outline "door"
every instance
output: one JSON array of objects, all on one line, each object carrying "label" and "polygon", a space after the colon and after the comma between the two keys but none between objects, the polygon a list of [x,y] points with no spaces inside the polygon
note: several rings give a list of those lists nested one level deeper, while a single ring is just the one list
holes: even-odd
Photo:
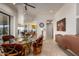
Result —
[{"label": "door", "polygon": [[79,34],[79,17],[77,20],[77,24],[75,25],[77,25],[76,29],[78,36]]},{"label": "door", "polygon": [[47,34],[46,33],[47,37],[46,35],[47,39],[52,39],[53,37],[53,24],[51,23],[47,23],[47,30],[46,32]]}]

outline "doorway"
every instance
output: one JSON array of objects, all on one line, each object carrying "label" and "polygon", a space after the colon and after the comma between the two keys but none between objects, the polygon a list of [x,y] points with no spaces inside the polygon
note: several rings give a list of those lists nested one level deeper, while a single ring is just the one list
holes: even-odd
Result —
[{"label": "doorway", "polygon": [[46,30],[47,35],[46,33],[46,39],[53,39],[53,23],[47,23],[46,26],[47,29]]},{"label": "doorway", "polygon": [[79,17],[76,22],[77,22],[76,27],[76,31],[77,33],[75,34],[79,35]]}]

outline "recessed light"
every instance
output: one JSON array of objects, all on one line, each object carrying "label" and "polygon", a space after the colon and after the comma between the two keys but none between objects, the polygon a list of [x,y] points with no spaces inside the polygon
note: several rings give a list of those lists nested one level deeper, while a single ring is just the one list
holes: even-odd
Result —
[{"label": "recessed light", "polygon": [[53,13],[53,10],[49,10],[50,13]]},{"label": "recessed light", "polygon": [[13,3],[14,6],[16,3]]}]

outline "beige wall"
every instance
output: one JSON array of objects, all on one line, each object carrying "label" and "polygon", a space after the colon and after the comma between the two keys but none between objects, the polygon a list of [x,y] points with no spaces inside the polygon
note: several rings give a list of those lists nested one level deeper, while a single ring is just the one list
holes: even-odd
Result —
[{"label": "beige wall", "polygon": [[[42,32],[41,33],[41,28],[39,26],[40,23],[44,23],[44,29],[43,27],[44,34],[43,32],[44,40],[46,39],[46,32],[47,28],[46,27],[46,23],[47,21],[45,20],[53,20],[53,14],[49,14],[51,13],[47,14],[42,14],[37,16],[34,20],[34,23],[35,21],[38,27],[37,28],[37,37],[39,37],[40,36]],[[50,29],[49,28],[49,30],[50,30]]]},{"label": "beige wall", "polygon": [[[73,3],[69,4],[65,4],[56,14],[54,18],[54,36],[55,38],[55,34],[62,34],[63,35],[68,34],[72,34],[72,35],[76,34],[76,4],[71,4]],[[66,31],[62,32],[64,31],[57,31],[57,21],[61,20],[62,18],[66,18]]]}]

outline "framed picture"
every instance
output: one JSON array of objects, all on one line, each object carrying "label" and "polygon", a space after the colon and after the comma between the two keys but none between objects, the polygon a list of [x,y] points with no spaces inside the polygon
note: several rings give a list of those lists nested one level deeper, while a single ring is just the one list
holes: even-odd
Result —
[{"label": "framed picture", "polygon": [[57,31],[66,31],[66,18],[65,18],[61,19],[61,20],[57,22]]}]

